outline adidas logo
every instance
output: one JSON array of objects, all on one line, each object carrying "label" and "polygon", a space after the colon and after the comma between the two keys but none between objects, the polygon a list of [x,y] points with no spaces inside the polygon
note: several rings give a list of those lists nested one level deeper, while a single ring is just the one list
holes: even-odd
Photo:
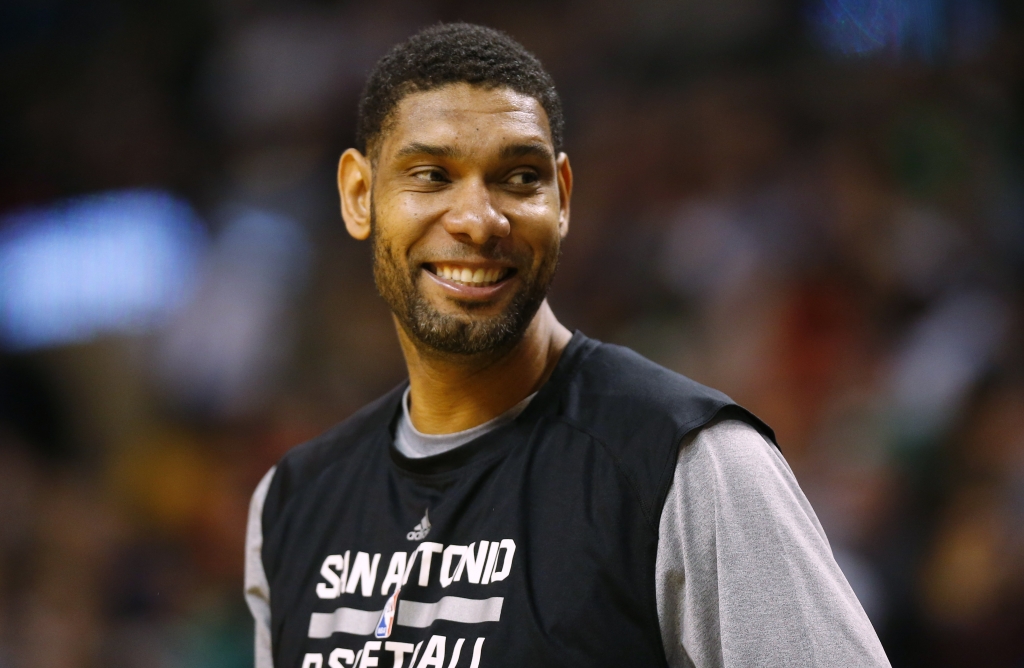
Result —
[{"label": "adidas logo", "polygon": [[407,533],[407,540],[412,541],[419,541],[425,538],[428,534],[431,528],[431,524],[428,515],[428,511],[425,510],[424,518],[413,528],[413,530]]}]

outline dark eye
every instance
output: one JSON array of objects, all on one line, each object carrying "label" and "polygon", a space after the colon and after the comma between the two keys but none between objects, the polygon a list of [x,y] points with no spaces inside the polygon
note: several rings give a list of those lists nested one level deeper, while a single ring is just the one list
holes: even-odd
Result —
[{"label": "dark eye", "polygon": [[413,174],[414,178],[419,179],[433,183],[442,183],[448,181],[447,177],[443,170],[434,168],[417,171]]},{"label": "dark eye", "polygon": [[537,174],[531,171],[524,171],[512,175],[509,179],[509,183],[513,185],[525,185],[532,184],[538,181],[539,179]]}]

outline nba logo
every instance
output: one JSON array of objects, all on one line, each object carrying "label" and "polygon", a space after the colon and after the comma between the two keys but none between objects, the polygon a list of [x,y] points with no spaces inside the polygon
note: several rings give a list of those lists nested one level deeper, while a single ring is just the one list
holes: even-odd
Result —
[{"label": "nba logo", "polygon": [[396,587],[395,591],[388,600],[377,623],[374,634],[376,638],[386,638],[390,637],[393,627],[400,587]]}]

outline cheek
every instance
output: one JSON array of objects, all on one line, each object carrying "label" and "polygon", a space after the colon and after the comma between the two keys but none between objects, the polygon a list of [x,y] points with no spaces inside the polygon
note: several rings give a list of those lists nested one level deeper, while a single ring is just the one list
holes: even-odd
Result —
[{"label": "cheek", "polygon": [[542,221],[557,220],[559,215],[559,197],[555,188],[545,186],[535,193],[528,197],[521,197],[499,191],[495,193],[493,202],[497,208],[511,219]]},{"label": "cheek", "polygon": [[433,217],[423,201],[416,201],[421,198],[407,195],[398,197],[382,198],[378,205],[376,212],[377,224],[379,228],[379,233],[385,236],[395,251],[404,256],[409,248],[425,235],[430,227],[430,222]]},{"label": "cheek", "polygon": [[545,251],[553,245],[557,246],[560,239],[559,222],[559,213],[557,207],[552,207],[549,202],[541,201],[519,202],[514,209],[508,210],[508,215],[513,225],[513,229],[517,228],[519,238],[540,253]]},{"label": "cheek", "polygon": [[394,217],[402,221],[407,226],[416,227],[433,217],[440,208],[438,200],[441,198],[426,196],[420,193],[406,193],[393,199],[390,207]]}]

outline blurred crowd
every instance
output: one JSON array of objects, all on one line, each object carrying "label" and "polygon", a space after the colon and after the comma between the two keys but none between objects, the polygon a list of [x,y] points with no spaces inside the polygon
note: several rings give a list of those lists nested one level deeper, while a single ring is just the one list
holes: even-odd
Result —
[{"label": "blurred crowd", "polygon": [[1024,7],[995,0],[633,0],[522,0],[517,3],[292,0],[7,0],[0,10],[0,668],[241,667],[252,663],[252,624],[241,597],[242,549],[249,494],[263,474],[285,450],[331,426],[402,379],[404,371],[389,315],[373,288],[368,249],[343,233],[334,188],[335,159],[352,142],[357,97],[367,70],[391,44],[438,20],[470,20],[506,30],[538,55],[554,75],[567,110],[567,147],[576,175],[571,227],[550,301],[565,324],[617,343],[728,393],[774,426],[785,455],[823,523],[836,556],[896,665],[1024,667],[1024,77]]}]

